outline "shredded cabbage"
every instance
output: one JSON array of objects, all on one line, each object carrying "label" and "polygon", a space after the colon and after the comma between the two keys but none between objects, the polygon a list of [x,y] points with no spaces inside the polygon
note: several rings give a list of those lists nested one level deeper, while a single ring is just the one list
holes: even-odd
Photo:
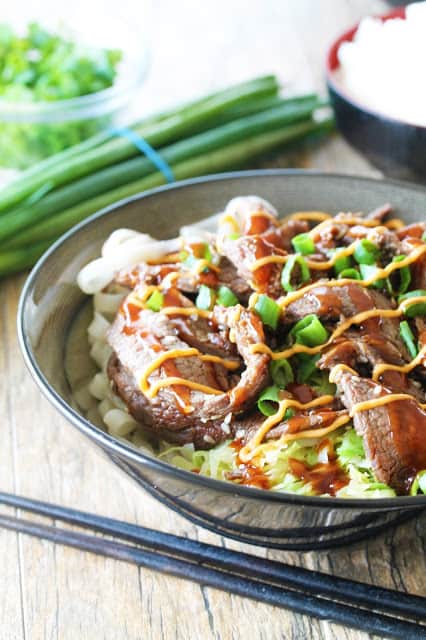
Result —
[{"label": "shredded cabbage", "polygon": [[[349,478],[348,484],[336,492],[336,497],[349,498],[379,498],[395,496],[395,492],[388,486],[376,480],[369,462],[366,458],[361,437],[357,435],[352,427],[343,427],[328,436],[327,440],[333,444],[339,464],[345,469]],[[268,448],[254,461],[269,481],[270,490],[301,495],[315,495],[311,484],[292,475],[289,462],[291,458],[302,461],[308,468],[324,461],[319,445],[321,439],[299,439],[275,449]],[[162,444],[159,457],[177,467],[216,479],[228,481],[228,473],[238,473],[237,451],[228,440],[208,451],[195,450],[193,444],[171,447],[166,443]]]}]

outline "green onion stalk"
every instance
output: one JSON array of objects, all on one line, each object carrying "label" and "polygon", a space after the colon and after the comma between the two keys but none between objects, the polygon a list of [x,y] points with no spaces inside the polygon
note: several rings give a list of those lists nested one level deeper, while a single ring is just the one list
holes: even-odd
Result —
[{"label": "green onion stalk", "polygon": [[[105,132],[56,155],[23,172],[22,176],[0,191],[0,277],[31,266],[50,244],[70,228],[90,215],[116,202],[165,183],[165,176],[127,140],[113,137],[110,132]],[[249,166],[252,161],[265,154],[307,138],[316,138],[331,131],[333,124],[332,120],[317,121],[314,116],[316,108],[321,104],[317,96],[309,95],[285,99],[279,97],[277,79],[267,76],[217,93],[169,112],[147,119],[132,129],[161,151],[162,156],[169,164],[177,180]],[[218,291],[223,306],[230,306],[236,300],[228,293]],[[302,238],[302,251],[310,249]]]}]

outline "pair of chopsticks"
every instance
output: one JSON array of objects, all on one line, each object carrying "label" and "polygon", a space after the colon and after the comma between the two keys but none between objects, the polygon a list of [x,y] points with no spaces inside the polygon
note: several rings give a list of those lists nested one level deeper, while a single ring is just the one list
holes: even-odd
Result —
[{"label": "pair of chopsticks", "polygon": [[[0,513],[0,527],[97,554],[117,559],[186,579],[231,593],[288,609],[294,612],[313,616],[389,638],[413,639],[426,638],[426,616],[426,598],[377,587],[289,565],[185,538],[116,520],[7,493],[0,492],[0,504],[30,512],[82,528],[92,530],[90,534],[51,525],[45,525]],[[106,539],[96,534],[105,534],[115,539]]]}]

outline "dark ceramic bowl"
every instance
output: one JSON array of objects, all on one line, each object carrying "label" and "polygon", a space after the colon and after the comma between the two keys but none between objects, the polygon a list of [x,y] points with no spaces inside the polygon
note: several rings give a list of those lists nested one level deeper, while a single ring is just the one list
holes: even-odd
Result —
[{"label": "dark ceramic bowl", "polygon": [[[298,549],[322,548],[364,537],[426,508],[426,496],[365,500],[308,497],[265,491],[206,478],[174,467],[135,448],[130,444],[112,437],[89,422],[75,405],[64,365],[64,353],[70,330],[79,311],[88,300],[76,285],[76,275],[84,264],[98,256],[103,241],[117,227],[133,228],[163,239],[176,235],[181,225],[194,222],[222,209],[229,199],[237,195],[257,194],[271,201],[282,214],[298,210],[324,210],[334,213],[344,210],[368,210],[388,201],[393,203],[397,214],[411,222],[423,216],[426,208],[426,189],[409,185],[351,177],[298,171],[273,170],[237,173],[192,180],[154,190],[121,202],[93,216],[64,235],[40,260],[29,277],[21,297],[18,318],[18,329],[21,346],[28,368],[42,391],[63,416],[114,463],[159,500],[195,522],[222,534],[248,542],[277,548]],[[83,338],[80,350],[89,351]]]},{"label": "dark ceramic bowl", "polygon": [[[338,65],[337,53],[341,42],[352,40],[357,29],[357,25],[345,33],[334,42],[329,51],[327,59],[327,82],[330,98],[334,111],[338,129],[350,144],[364,155],[378,168],[386,175],[396,178],[412,180],[423,184],[426,183],[426,127],[412,124],[391,118],[369,109],[344,92],[344,88],[340,86],[335,76]],[[405,17],[405,8],[399,8],[381,17],[382,21],[397,17]]]}]

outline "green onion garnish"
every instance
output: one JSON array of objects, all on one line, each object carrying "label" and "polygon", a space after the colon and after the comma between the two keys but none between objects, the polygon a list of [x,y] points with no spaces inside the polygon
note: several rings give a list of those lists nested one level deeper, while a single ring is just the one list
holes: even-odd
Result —
[{"label": "green onion garnish", "polygon": [[357,242],[355,250],[353,255],[355,260],[360,264],[374,265],[378,258],[380,254],[378,247],[372,242],[366,239],[362,239]]},{"label": "green onion garnish", "polygon": [[[369,280],[377,274],[378,268],[374,265],[364,264],[360,264],[359,268],[363,280]],[[378,278],[370,286],[377,288],[384,288],[386,285],[386,280]]]},{"label": "green onion garnish", "polygon": [[271,298],[265,294],[261,294],[258,299],[254,307],[255,310],[260,317],[263,323],[269,326],[275,330],[277,327],[278,323],[281,313],[281,307]]},{"label": "green onion garnish", "polygon": [[296,253],[304,255],[314,254],[315,250],[315,245],[309,233],[302,233],[297,235],[292,238],[291,242]]},{"label": "green onion garnish", "polygon": [[228,234],[227,238],[234,241],[235,240],[239,239],[241,236],[241,234],[236,232],[235,232]]},{"label": "green onion garnish", "polygon": [[[404,312],[407,317],[411,318],[417,316],[422,316],[426,315],[426,303],[422,302],[421,303],[410,305]],[[426,297],[426,290],[418,289],[406,293],[398,297],[398,302],[399,304],[405,300],[410,298],[421,297]]]},{"label": "green onion garnish", "polygon": [[344,269],[339,273],[338,278],[341,279],[347,279],[360,280],[361,276],[359,272],[354,268],[346,268],[348,269]]},{"label": "green onion garnish", "polygon": [[414,358],[418,355],[418,349],[415,342],[415,338],[407,321],[403,320],[400,324],[400,334],[408,350],[411,357]]},{"label": "green onion garnish", "polygon": [[220,305],[227,307],[233,306],[239,303],[238,299],[230,288],[222,284],[217,291],[217,298],[216,302]]},{"label": "green onion garnish", "polygon": [[[388,279],[389,285],[389,292],[395,295],[402,294],[406,292],[410,284],[411,280],[411,274],[410,270],[408,266],[405,266],[395,271]],[[392,262],[396,263],[402,261],[407,257],[404,255],[400,255],[394,257]],[[394,287],[393,281],[397,281]]]},{"label": "green onion garnish", "polygon": [[414,496],[420,491],[424,494],[426,494],[426,470],[422,470],[417,473],[411,486],[410,491],[410,495]]},{"label": "green onion garnish", "polygon": [[290,332],[290,335],[294,336],[296,342],[310,347],[314,347],[325,343],[329,335],[328,331],[324,327],[318,317],[314,314],[310,314],[305,317],[296,323]]},{"label": "green onion garnish", "polygon": [[205,243],[203,243],[204,249],[203,253],[202,251],[202,256],[207,262],[211,263],[213,256],[209,244]]},{"label": "green onion garnish", "polygon": [[158,312],[163,307],[164,301],[164,296],[160,291],[156,290],[149,297],[146,301],[146,304],[147,308],[155,312]]},{"label": "green onion garnish", "polygon": [[215,301],[215,294],[214,290],[209,287],[205,285],[201,285],[196,299],[195,304],[197,308],[205,310],[210,310],[213,308]]},{"label": "green onion garnish", "polygon": [[270,371],[272,379],[275,385],[284,390],[288,384],[294,381],[294,376],[293,371],[289,362],[285,359],[278,360],[272,360],[270,364]]},{"label": "green onion garnish", "polygon": [[316,364],[320,358],[320,354],[312,355],[314,356],[304,353],[300,353],[295,356],[297,363],[296,371],[297,373],[297,381],[302,384],[308,382],[312,375],[317,371]]},{"label": "green onion garnish", "polygon": [[[334,264],[334,270],[336,275],[338,275],[342,273],[340,272],[350,269],[352,266],[352,261],[350,256],[342,256],[338,258],[337,259]],[[332,256],[333,255],[339,251],[341,249],[338,248],[330,252]]]},{"label": "green onion garnish", "polygon": [[424,231],[421,237],[421,240],[426,242],[426,231]]},{"label": "green onion garnish", "polygon": [[[288,259],[282,271],[281,278],[281,284],[285,291],[290,292],[295,290],[302,284],[310,280],[310,270],[304,258],[298,254],[293,254]],[[292,283],[292,281],[296,275],[297,271],[299,271],[300,281],[297,285]]]},{"label": "green onion garnish", "polygon": [[276,413],[278,409],[278,405],[280,400],[279,397],[280,390],[276,385],[265,388],[259,397],[257,403],[258,408],[264,416],[270,416]]}]

